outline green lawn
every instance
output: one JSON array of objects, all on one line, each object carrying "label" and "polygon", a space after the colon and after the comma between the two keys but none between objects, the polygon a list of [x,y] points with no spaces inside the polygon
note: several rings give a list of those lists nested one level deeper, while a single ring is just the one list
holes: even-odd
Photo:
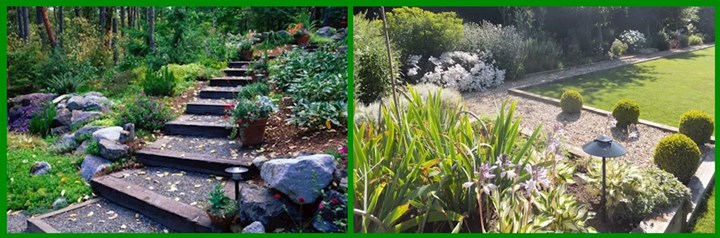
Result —
[{"label": "green lawn", "polygon": [[640,118],[676,127],[680,117],[685,112],[692,109],[699,109],[705,111],[714,118],[714,93],[715,47],[671,57],[622,67],[579,77],[561,82],[548,84],[526,90],[530,92],[559,99],[565,88],[574,88],[582,93],[585,105],[610,111],[618,100],[627,98],[636,101],[641,107]]},{"label": "green lawn", "polygon": [[711,191],[711,195],[706,200],[706,205],[702,204],[700,209],[706,209],[704,212],[700,214],[692,230],[693,233],[715,233],[715,193]]}]

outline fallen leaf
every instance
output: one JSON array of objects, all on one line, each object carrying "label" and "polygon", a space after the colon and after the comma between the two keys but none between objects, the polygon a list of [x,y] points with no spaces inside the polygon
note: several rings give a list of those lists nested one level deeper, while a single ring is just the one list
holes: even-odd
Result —
[{"label": "fallen leaf", "polygon": [[120,215],[116,213],[111,216],[107,218],[110,220],[113,220],[117,218],[117,217]]},{"label": "fallen leaf", "polygon": [[123,224],[123,226],[122,224],[120,228],[123,229],[127,229],[127,226]]},{"label": "fallen leaf", "polygon": [[89,212],[86,216],[87,217],[92,217],[94,214],[94,212],[93,211]]}]

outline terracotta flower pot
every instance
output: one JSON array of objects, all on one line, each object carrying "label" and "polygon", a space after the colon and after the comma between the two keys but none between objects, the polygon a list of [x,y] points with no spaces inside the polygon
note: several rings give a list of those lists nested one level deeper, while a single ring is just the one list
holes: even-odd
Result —
[{"label": "terracotta flower pot", "polygon": [[263,119],[259,119],[251,122],[243,130],[243,135],[240,139],[243,146],[249,146],[258,145],[262,143],[263,141],[265,129],[267,122],[267,118]]},{"label": "terracotta flower pot", "polygon": [[307,45],[310,39],[310,35],[308,34],[302,34],[298,36],[295,36],[296,42],[297,44],[302,46]]},{"label": "terracotta flower pot", "polygon": [[220,229],[222,229],[222,231],[228,231],[230,230],[230,226],[234,218],[235,217],[219,217],[215,216],[209,212],[206,211],[207,214],[211,221],[214,226]]},{"label": "terracotta flower pot", "polygon": [[251,50],[244,50],[240,52],[240,57],[244,60],[252,60],[253,58],[253,51]]}]

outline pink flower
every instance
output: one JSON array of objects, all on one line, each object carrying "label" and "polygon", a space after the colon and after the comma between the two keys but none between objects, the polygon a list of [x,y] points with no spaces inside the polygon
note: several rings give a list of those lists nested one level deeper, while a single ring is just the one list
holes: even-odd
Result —
[{"label": "pink flower", "polygon": [[336,204],[340,203],[339,202],[339,199],[338,198],[334,198],[334,196],[331,200],[331,203]]},{"label": "pink flower", "polygon": [[324,202],[321,202],[318,207],[318,209],[324,209]]},{"label": "pink flower", "polygon": [[304,203],[305,201],[304,197],[299,197],[298,200],[300,203]]},{"label": "pink flower", "polygon": [[272,197],[276,200],[279,200],[281,197],[282,196],[278,193],[277,193]]},{"label": "pink flower", "polygon": [[339,149],[339,153],[343,155],[347,155],[348,153],[348,147],[346,146],[341,146]]}]

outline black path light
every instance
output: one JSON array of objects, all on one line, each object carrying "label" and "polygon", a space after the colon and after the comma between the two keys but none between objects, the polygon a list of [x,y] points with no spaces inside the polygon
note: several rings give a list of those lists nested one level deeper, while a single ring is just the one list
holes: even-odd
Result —
[{"label": "black path light", "polygon": [[232,175],[232,180],[234,181],[235,185],[235,200],[239,200],[239,182],[242,178],[242,174],[247,173],[248,169],[244,167],[232,167],[225,169],[225,173],[226,172]]},{"label": "black path light", "polygon": [[607,221],[606,194],[606,158],[623,156],[626,152],[626,149],[621,145],[614,142],[612,138],[604,135],[599,135],[597,138],[583,146],[583,151],[593,156],[602,157],[602,193],[601,200],[600,204],[603,210],[603,215],[602,217],[603,221]]}]

